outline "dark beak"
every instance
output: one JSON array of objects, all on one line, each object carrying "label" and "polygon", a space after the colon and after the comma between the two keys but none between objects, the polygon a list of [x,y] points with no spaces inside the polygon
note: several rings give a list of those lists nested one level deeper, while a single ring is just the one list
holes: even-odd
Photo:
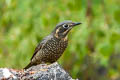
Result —
[{"label": "dark beak", "polygon": [[81,24],[83,23],[77,22],[76,22],[72,24],[72,26],[76,26]]}]

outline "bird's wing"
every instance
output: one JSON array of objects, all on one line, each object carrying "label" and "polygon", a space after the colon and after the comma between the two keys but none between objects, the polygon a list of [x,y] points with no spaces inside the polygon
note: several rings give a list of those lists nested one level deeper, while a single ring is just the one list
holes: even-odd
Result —
[{"label": "bird's wing", "polygon": [[31,61],[36,54],[41,48],[43,45],[41,42],[35,49],[34,53],[31,59]]},{"label": "bird's wing", "polygon": [[34,53],[31,59],[32,61],[33,58],[37,53],[46,43],[51,37],[52,36],[48,36],[44,38],[38,45],[35,49]]}]

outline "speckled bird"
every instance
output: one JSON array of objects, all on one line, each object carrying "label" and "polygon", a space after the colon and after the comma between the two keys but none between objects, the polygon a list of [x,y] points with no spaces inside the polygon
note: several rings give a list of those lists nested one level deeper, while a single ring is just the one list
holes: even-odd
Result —
[{"label": "speckled bird", "polygon": [[29,67],[34,66],[40,64],[52,63],[57,61],[61,56],[65,50],[68,44],[68,40],[67,36],[69,32],[73,27],[78,25],[82,23],[69,21],[64,21],[64,22],[57,24],[55,28],[51,33],[51,34],[44,38],[38,45],[35,50],[30,62],[24,69],[28,69]]}]

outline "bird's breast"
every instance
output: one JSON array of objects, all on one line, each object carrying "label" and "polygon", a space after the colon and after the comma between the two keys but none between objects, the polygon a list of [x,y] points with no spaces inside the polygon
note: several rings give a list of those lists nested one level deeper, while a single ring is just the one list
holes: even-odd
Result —
[{"label": "bird's breast", "polygon": [[68,42],[66,41],[54,39],[51,39],[47,44],[46,42],[46,46],[49,52],[53,52],[55,54],[60,54],[64,51],[67,46]]},{"label": "bird's breast", "polygon": [[47,60],[48,60],[52,62],[56,61],[63,53],[65,50],[68,44],[68,43],[67,39],[66,41],[58,39],[56,39],[52,38],[52,39],[48,41],[45,45],[43,49],[45,54],[47,57],[46,56]]}]

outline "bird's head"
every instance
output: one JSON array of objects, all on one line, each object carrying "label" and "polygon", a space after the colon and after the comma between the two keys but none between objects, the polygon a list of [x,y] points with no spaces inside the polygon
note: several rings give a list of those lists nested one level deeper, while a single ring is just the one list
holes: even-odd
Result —
[{"label": "bird's head", "polygon": [[66,21],[62,22],[56,25],[56,28],[52,31],[54,32],[52,32],[55,37],[58,38],[65,38],[70,30],[75,26],[80,25],[78,24],[82,24],[79,22],[75,22],[69,21]]}]

